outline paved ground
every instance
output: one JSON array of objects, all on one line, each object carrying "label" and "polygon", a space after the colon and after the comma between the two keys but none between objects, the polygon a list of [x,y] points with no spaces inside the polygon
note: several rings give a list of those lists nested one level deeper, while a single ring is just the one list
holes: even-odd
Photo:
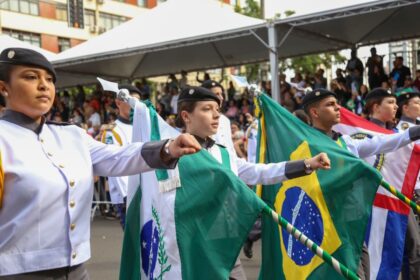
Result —
[{"label": "paved ground", "polygon": [[[119,265],[122,242],[123,233],[117,220],[107,220],[100,216],[96,216],[92,223],[91,234],[92,257],[87,265],[91,280],[113,280],[118,279],[119,269]],[[241,252],[241,260],[244,266],[248,280],[257,280],[259,268],[261,258],[260,253],[260,243],[257,242],[254,246],[254,256],[251,260],[247,259]]]}]

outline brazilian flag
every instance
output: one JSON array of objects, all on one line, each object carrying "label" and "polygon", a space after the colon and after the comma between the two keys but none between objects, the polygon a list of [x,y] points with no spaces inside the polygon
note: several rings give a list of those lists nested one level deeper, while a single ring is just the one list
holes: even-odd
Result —
[{"label": "brazilian flag", "polygon": [[[373,168],[346,150],[345,142],[336,142],[324,134],[301,121],[266,95],[262,95],[258,98],[260,119],[259,132],[259,162],[268,163],[309,158],[321,152],[326,152],[331,160],[331,169],[314,172],[310,175],[286,181],[282,185],[258,186],[256,191],[268,205],[325,250],[353,271],[357,272],[363,242],[375,195],[382,176]],[[284,230],[272,222],[271,217],[263,217],[262,234],[262,264],[260,274],[261,280],[298,279],[343,279],[337,272]]]}]

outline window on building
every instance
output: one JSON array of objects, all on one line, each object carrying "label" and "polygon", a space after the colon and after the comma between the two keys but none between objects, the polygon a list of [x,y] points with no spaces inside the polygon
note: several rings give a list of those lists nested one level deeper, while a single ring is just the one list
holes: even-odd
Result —
[{"label": "window on building", "polygon": [[59,52],[61,52],[70,48],[71,46],[70,39],[66,38],[58,38],[58,42]]},{"label": "window on building", "polygon": [[59,20],[63,21],[67,21],[68,17],[67,16],[67,5],[61,3],[57,3],[56,8],[56,19]]},{"label": "window on building", "polygon": [[0,9],[8,10],[11,11],[16,12],[33,15],[39,15],[39,1],[33,0],[0,0]]},{"label": "window on building", "polygon": [[127,18],[121,16],[108,14],[104,13],[100,13],[99,16],[99,26],[105,30],[109,30],[119,25],[127,20]]},{"label": "window on building", "polygon": [[95,26],[96,24],[95,16],[95,12],[92,10],[85,10],[84,13],[84,22],[85,26]]},{"label": "window on building", "polygon": [[142,7],[146,7],[147,3],[147,0],[137,0],[137,5]]},{"label": "window on building", "polygon": [[33,33],[20,31],[8,29],[4,29],[3,28],[2,33],[14,38],[31,44],[38,47],[41,47],[41,41],[40,34]]}]

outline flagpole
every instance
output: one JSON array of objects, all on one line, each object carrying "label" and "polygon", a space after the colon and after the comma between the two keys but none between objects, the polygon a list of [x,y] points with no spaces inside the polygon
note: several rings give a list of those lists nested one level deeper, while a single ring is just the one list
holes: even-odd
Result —
[{"label": "flagpole", "polygon": [[383,180],[381,182],[381,186],[382,186],[403,202],[412,208],[415,213],[416,211],[419,215],[420,213],[420,206],[415,203],[415,202],[411,200],[406,196],[400,192],[394,187],[390,185],[390,184]]},{"label": "flagpole", "polygon": [[287,230],[287,232],[295,237],[300,243],[304,245],[319,257],[323,259],[323,260],[334,268],[334,270],[347,279],[354,280],[361,280],[355,273],[350,270],[327,252],[310,239],[286,220],[274,211],[267,205],[264,207],[264,212],[272,217],[274,221],[282,227]]}]

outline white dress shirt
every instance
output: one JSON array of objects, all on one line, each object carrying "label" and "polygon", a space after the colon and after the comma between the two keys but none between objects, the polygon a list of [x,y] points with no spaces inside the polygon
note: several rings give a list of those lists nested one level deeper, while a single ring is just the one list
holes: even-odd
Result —
[{"label": "white dress shirt", "polygon": [[26,123],[29,117],[20,124],[0,118],[0,143],[1,159],[5,175],[3,204],[0,210],[0,276],[18,274],[35,271],[51,269],[81,264],[90,258],[90,212],[93,194],[93,175],[106,176],[124,176],[152,170],[145,160],[142,155],[143,151],[157,152],[142,143],[135,143],[122,147],[107,145],[93,139],[81,129],[73,125],[66,126],[50,124],[39,126],[38,132],[31,128],[32,124]]}]

